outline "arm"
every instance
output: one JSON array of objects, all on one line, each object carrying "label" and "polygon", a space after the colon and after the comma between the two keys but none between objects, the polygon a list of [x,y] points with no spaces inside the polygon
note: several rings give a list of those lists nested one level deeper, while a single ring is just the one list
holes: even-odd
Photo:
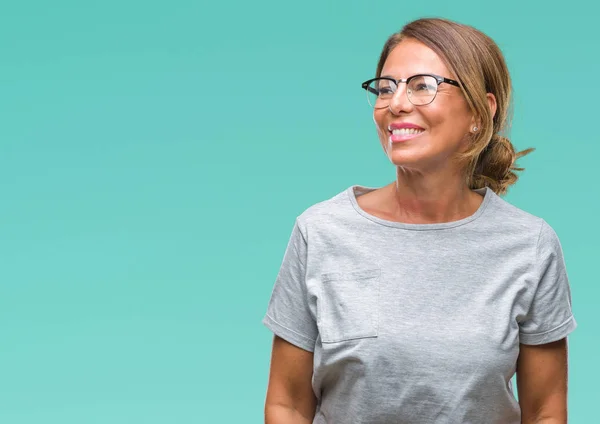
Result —
[{"label": "arm", "polygon": [[265,406],[265,424],[311,424],[315,415],[316,401],[312,388],[313,353],[302,349],[275,335],[273,343],[270,374]]},{"label": "arm", "polygon": [[517,362],[517,386],[522,415],[521,424],[567,424],[567,348],[566,337],[558,341],[541,345],[520,345],[520,352]]}]

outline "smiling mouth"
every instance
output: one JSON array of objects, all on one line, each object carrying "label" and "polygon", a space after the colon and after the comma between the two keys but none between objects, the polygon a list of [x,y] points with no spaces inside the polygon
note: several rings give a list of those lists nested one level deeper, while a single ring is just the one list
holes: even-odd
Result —
[{"label": "smiling mouth", "polygon": [[410,128],[404,128],[400,129],[394,129],[388,133],[390,133],[389,137],[389,143],[395,143],[404,142],[410,140],[419,136],[426,131],[424,129]]},{"label": "smiling mouth", "polygon": [[391,134],[400,136],[413,135],[421,133],[425,131],[423,129],[409,128],[404,128],[400,129],[395,129],[391,131]]}]

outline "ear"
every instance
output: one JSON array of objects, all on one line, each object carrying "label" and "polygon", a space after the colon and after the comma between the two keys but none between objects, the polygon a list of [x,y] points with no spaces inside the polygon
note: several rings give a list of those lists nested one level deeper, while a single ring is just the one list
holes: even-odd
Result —
[{"label": "ear", "polygon": [[486,95],[488,102],[489,107],[491,112],[492,117],[494,117],[496,113],[497,109],[497,104],[495,96],[491,93],[487,93]]},{"label": "ear", "polygon": [[[487,93],[486,95],[488,103],[488,104],[492,117],[494,117],[496,113],[497,109],[497,104],[495,96],[491,93]],[[481,128],[481,124],[479,120],[474,117],[473,118],[471,126],[472,128],[477,127]]]}]

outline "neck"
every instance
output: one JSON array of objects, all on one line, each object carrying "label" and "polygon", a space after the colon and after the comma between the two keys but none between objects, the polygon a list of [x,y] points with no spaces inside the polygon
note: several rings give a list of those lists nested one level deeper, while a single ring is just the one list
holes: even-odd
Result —
[{"label": "neck", "polygon": [[392,213],[404,222],[419,223],[433,223],[450,222],[463,219],[475,213],[483,200],[482,196],[470,189],[467,185],[465,179],[462,175],[427,175],[412,173],[398,167],[397,180],[389,185]]}]

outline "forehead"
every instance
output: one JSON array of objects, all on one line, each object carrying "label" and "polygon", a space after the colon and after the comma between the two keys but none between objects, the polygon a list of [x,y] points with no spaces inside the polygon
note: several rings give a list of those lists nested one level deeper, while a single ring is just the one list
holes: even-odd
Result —
[{"label": "forehead", "polygon": [[431,49],[419,41],[412,39],[405,39],[392,49],[386,60],[382,69],[381,76],[392,76],[398,78],[406,78],[412,75],[423,73],[431,73],[447,77],[452,77],[448,69],[440,57]]}]

